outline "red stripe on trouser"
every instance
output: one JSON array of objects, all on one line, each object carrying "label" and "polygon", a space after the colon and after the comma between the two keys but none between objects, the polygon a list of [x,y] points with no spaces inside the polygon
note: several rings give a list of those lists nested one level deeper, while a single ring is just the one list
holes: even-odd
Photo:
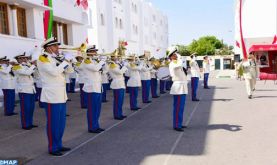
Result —
[{"label": "red stripe on trouser", "polygon": [[25,106],[24,102],[24,98],[23,94],[20,94],[21,98],[21,115],[24,129],[25,128],[26,128],[25,114],[24,109],[24,104]]},{"label": "red stripe on trouser", "polygon": [[178,96],[177,103],[176,111],[175,118],[175,127],[178,128],[178,116],[180,109],[180,97],[182,96]]},{"label": "red stripe on trouser", "polygon": [[52,152],[52,146],[53,148],[52,144],[53,146],[52,141],[52,135],[51,120],[51,104],[48,104],[48,111],[47,109],[48,113],[48,130],[47,128],[48,133],[49,147],[49,151]]}]

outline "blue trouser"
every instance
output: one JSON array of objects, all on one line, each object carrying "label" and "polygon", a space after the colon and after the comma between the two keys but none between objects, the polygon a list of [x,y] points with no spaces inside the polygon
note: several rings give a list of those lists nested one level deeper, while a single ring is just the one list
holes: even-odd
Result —
[{"label": "blue trouser", "polygon": [[127,83],[130,77],[124,76],[124,78],[126,89],[126,93],[129,93],[129,88],[127,87]]},{"label": "blue trouser", "polygon": [[142,80],[142,97],[143,103],[145,103],[149,102],[150,88],[151,84],[151,80]]},{"label": "blue trouser", "polygon": [[139,87],[129,87],[130,102],[130,107],[131,109],[135,109],[138,108],[137,103],[137,99],[138,95]]},{"label": "blue trouser", "polygon": [[10,115],[14,113],[15,99],[15,89],[2,89],[4,97],[4,114],[7,115],[5,116]]},{"label": "blue trouser", "polygon": [[58,151],[63,147],[62,143],[62,139],[66,123],[66,103],[56,103],[58,104],[45,103],[45,107],[44,107],[46,112],[47,122],[46,127],[48,139],[48,151],[50,152],[54,152]]},{"label": "blue trouser", "polygon": [[99,121],[101,110],[102,98],[102,94],[100,93],[86,93],[88,100],[87,120],[88,128],[89,131],[94,131],[98,129],[99,129]]},{"label": "blue trouser", "polygon": [[39,102],[39,106],[40,108],[44,108],[43,105],[43,104],[40,100],[42,88],[40,88],[36,87],[36,95],[35,93],[36,97],[36,100],[38,98],[37,102],[38,101]]},{"label": "blue trouser", "polygon": [[102,84],[103,89],[102,96],[102,102],[106,102],[107,100],[107,91],[109,87],[109,83],[104,83],[106,84]]},{"label": "blue trouser", "polygon": [[35,89],[36,89],[35,100],[35,101],[39,101],[40,99],[40,95],[37,91],[38,91],[38,88],[36,83],[34,83]]},{"label": "blue trouser", "polygon": [[208,88],[208,83],[209,73],[204,73],[204,88]]},{"label": "blue trouser", "polygon": [[173,109],[173,128],[182,128],[183,119],[183,115],[186,101],[186,94],[182,94],[184,95],[175,95],[173,96],[174,100]]},{"label": "blue trouser", "polygon": [[158,97],[157,90],[158,80],[156,78],[152,78],[151,81],[151,89],[152,99],[154,97]]},{"label": "blue trouser", "polygon": [[81,108],[87,108],[87,101],[88,103],[87,97],[87,93],[83,91],[84,84],[82,82],[80,85],[79,83],[80,91],[80,98]]},{"label": "blue trouser", "polygon": [[196,100],[197,98],[197,91],[198,87],[199,77],[191,77],[191,88],[192,96],[192,100]]},{"label": "blue trouser", "polygon": [[66,83],[66,92],[69,93],[70,91],[70,83]]},{"label": "blue trouser", "polygon": [[125,90],[123,89],[114,89],[113,92],[114,96],[113,107],[113,113],[115,118],[119,118],[123,116],[122,107],[123,107],[124,97]]},{"label": "blue trouser", "polygon": [[164,80],[160,80],[160,93],[165,93],[165,87],[166,81]]},{"label": "blue trouser", "polygon": [[69,92],[71,93],[75,93],[75,92],[76,78],[72,78],[70,79],[70,83]]},{"label": "blue trouser", "polygon": [[166,90],[170,91],[168,90],[170,90],[173,83],[171,80],[167,80],[169,81],[166,81]]},{"label": "blue trouser", "polygon": [[21,124],[22,128],[27,128],[32,126],[33,124],[33,117],[35,106],[35,94],[19,93],[20,105],[21,113]]}]

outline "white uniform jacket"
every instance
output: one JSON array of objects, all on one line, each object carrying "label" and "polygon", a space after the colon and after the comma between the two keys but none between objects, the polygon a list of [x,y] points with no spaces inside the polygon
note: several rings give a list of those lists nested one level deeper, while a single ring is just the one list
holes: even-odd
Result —
[{"label": "white uniform jacket", "polygon": [[81,62],[77,62],[75,66],[75,70],[78,76],[78,83],[80,84],[84,84],[86,77],[85,79],[86,76],[84,70],[84,66],[85,66],[84,62],[80,63]]},{"label": "white uniform jacket", "polygon": [[102,79],[102,84],[108,84],[109,82],[108,73],[109,69],[108,65],[105,65],[103,68],[101,75]]},{"label": "white uniform jacket", "polygon": [[36,87],[41,88],[42,88],[42,86],[41,77],[39,72],[37,68],[36,68],[33,74],[35,76],[33,77],[35,84],[36,82]]},{"label": "white uniform jacket", "polygon": [[18,93],[22,93],[33,94],[37,91],[35,91],[34,80],[32,76],[33,73],[35,72],[36,66],[33,65],[29,66],[24,65],[20,64],[13,67],[13,70],[15,74],[17,82],[17,84],[16,88]]},{"label": "white uniform jacket", "polygon": [[83,74],[85,74],[85,81],[84,85],[83,90],[88,93],[102,93],[102,85],[101,70],[103,66],[105,63],[101,61],[99,63],[96,61],[89,58],[84,61],[83,71],[84,70]]},{"label": "white uniform jacket", "polygon": [[126,67],[128,68],[128,71],[130,75],[130,77],[127,83],[127,86],[130,87],[141,87],[141,79],[140,74],[141,66],[139,65],[137,65],[133,63],[129,63]]},{"label": "white uniform jacket", "polygon": [[155,68],[154,70],[154,66],[152,64],[150,65],[151,71],[150,69],[151,78],[156,79],[157,79],[157,72],[158,72]]},{"label": "white uniform jacket", "polygon": [[172,78],[173,84],[171,89],[170,94],[175,95],[180,95],[187,94],[188,92],[187,82],[187,78],[183,70],[183,63],[181,59],[180,59],[172,61],[169,65],[170,75]]},{"label": "white uniform jacket", "polygon": [[15,89],[15,77],[11,74],[12,70],[12,66],[11,65],[7,66],[3,65],[0,65],[0,88],[3,89]]},{"label": "white uniform jacket", "polygon": [[126,71],[128,70],[127,67],[123,66],[121,67],[119,64],[113,63],[111,65],[110,63],[109,72],[112,79],[111,85],[111,89],[123,89],[127,88],[125,86],[124,76],[123,76]]},{"label": "white uniform jacket", "polygon": [[241,63],[240,65],[242,65],[239,67],[243,67],[243,75],[245,79],[255,79],[257,78],[258,68],[256,62],[251,60],[247,60],[247,61]]},{"label": "white uniform jacket", "polygon": [[140,73],[141,77],[141,80],[151,80],[151,72],[150,74],[151,69],[149,65],[147,65],[143,60],[141,63],[141,69]]},{"label": "white uniform jacket", "polygon": [[191,77],[200,77],[200,69],[197,62],[195,61],[197,60],[191,60],[190,64],[191,70]]},{"label": "white uniform jacket", "polygon": [[203,72],[206,73],[210,73],[210,66],[209,62],[208,62],[204,60],[203,63]]},{"label": "white uniform jacket", "polygon": [[41,100],[42,102],[55,104],[56,103],[65,103],[67,100],[66,87],[65,72],[70,66],[69,62],[64,61],[58,65],[56,64],[58,63],[56,59],[55,59],[49,55],[41,55],[37,63],[39,72],[41,77],[42,85]]}]

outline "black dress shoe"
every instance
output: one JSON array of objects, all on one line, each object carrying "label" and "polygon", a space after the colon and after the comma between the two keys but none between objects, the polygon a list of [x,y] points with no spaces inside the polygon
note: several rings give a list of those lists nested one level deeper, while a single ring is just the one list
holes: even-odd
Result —
[{"label": "black dress shoe", "polygon": [[120,117],[114,117],[115,120],[124,120],[124,118]]},{"label": "black dress shoe", "polygon": [[120,117],[124,119],[128,117],[123,115]]},{"label": "black dress shoe", "polygon": [[148,102],[142,102],[146,104],[153,102],[151,101],[146,101]]},{"label": "black dress shoe", "polygon": [[175,131],[181,132],[185,131],[181,128],[174,128]]},{"label": "black dress shoe", "polygon": [[133,111],[136,111],[142,109],[139,107],[135,108],[130,109]]},{"label": "black dress shoe", "polygon": [[39,126],[35,125],[30,126],[33,128],[37,128]]},{"label": "black dress shoe", "polygon": [[87,107],[81,107],[81,109],[87,109]]},{"label": "black dress shoe", "polygon": [[13,113],[5,115],[6,116],[13,116],[19,114],[17,113]]},{"label": "black dress shoe", "polygon": [[160,94],[165,94],[167,92],[160,92]]},{"label": "black dress shoe", "polygon": [[26,130],[30,130],[34,127],[30,126],[28,127],[22,127],[22,129]]},{"label": "black dress shoe", "polygon": [[204,87],[204,89],[211,89],[208,87]]},{"label": "black dress shoe", "polygon": [[69,117],[71,115],[67,114],[66,113],[66,117]]},{"label": "black dress shoe", "polygon": [[87,132],[92,133],[101,133],[101,131],[97,129],[98,130],[90,130]]},{"label": "black dress shoe", "polygon": [[57,156],[62,156],[64,154],[59,151],[55,151],[57,152],[49,152],[50,155]]},{"label": "black dress shoe", "polygon": [[182,126],[182,128],[189,128],[186,126]]},{"label": "black dress shoe", "polygon": [[59,150],[62,152],[66,152],[71,150],[72,149],[67,147],[63,147]]},{"label": "black dress shoe", "polygon": [[248,98],[251,99],[252,99],[252,95],[249,95]]},{"label": "black dress shoe", "polygon": [[192,101],[197,102],[201,101],[198,99],[192,99]]},{"label": "black dress shoe", "polygon": [[155,97],[151,97],[154,98],[159,98],[161,96],[153,96]]},{"label": "black dress shoe", "polygon": [[105,131],[105,129],[99,128],[97,130],[101,131],[101,132]]},{"label": "black dress shoe", "polygon": [[102,103],[107,103],[108,101],[109,100],[106,100],[102,101]]}]

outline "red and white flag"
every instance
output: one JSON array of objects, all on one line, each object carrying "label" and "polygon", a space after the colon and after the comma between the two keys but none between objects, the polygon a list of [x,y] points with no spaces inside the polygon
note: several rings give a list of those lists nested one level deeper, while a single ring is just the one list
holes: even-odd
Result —
[{"label": "red and white flag", "polygon": [[239,48],[240,48],[240,44],[237,40],[236,42],[236,46]]},{"label": "red and white flag", "polygon": [[76,0],[75,6],[82,6],[84,9],[85,10],[89,9],[88,8],[88,0]]},{"label": "red and white flag", "polygon": [[277,42],[277,36],[275,34],[272,44],[276,44]]}]

